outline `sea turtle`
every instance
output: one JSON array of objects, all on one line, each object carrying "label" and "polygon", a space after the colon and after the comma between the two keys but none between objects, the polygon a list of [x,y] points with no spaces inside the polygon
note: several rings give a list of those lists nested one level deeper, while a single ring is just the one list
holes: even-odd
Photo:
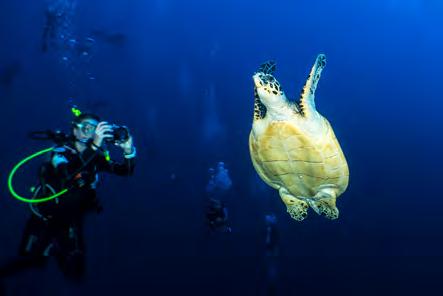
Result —
[{"label": "sea turtle", "polygon": [[319,214],[323,214],[330,219],[337,219],[339,214],[336,204],[336,198],[347,189],[349,178],[349,170],[346,160],[330,124],[316,109],[314,99],[315,91],[322,72],[326,64],[326,58],[324,54],[319,54],[313,66],[303,89],[298,103],[288,101],[279,83],[274,77],[275,62],[264,63],[253,76],[255,97],[253,125],[249,138],[249,146],[253,165],[260,177],[270,186],[278,190],[282,200],[287,207],[287,211],[295,220],[302,221],[307,217],[308,205]]}]

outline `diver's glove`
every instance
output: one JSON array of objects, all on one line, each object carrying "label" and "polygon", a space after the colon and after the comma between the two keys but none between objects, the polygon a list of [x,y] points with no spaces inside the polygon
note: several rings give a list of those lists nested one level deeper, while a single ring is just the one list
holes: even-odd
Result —
[{"label": "diver's glove", "polygon": [[131,135],[130,134],[128,140],[122,143],[116,143],[116,145],[123,149],[125,158],[132,158],[136,156],[136,149],[133,144],[133,140]]},{"label": "diver's glove", "polygon": [[136,149],[133,145],[131,153],[128,153],[124,152],[124,156],[126,159],[133,158],[136,156]]},{"label": "diver's glove", "polygon": [[96,128],[93,140],[93,149],[96,151],[97,147],[101,147],[103,143],[106,138],[111,138],[113,137],[112,132],[112,127],[108,123],[103,121],[98,124]]},{"label": "diver's glove", "polygon": [[125,154],[131,154],[134,147],[133,146],[133,142],[132,137],[133,136],[129,135],[128,140],[122,143],[116,143],[116,145],[123,149]]}]

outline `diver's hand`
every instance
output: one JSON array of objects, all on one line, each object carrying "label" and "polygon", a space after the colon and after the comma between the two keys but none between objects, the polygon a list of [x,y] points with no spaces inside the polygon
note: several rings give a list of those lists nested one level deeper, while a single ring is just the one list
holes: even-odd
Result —
[{"label": "diver's hand", "polygon": [[134,151],[134,149],[132,137],[130,134],[129,137],[127,141],[123,143],[117,144],[116,145],[123,149],[125,154],[132,154]]},{"label": "diver's hand", "polygon": [[106,122],[102,121],[104,122],[100,122],[97,126],[94,137],[93,142],[94,145],[100,147],[102,146],[104,139],[113,137],[111,133],[112,131],[111,125],[110,125]]}]

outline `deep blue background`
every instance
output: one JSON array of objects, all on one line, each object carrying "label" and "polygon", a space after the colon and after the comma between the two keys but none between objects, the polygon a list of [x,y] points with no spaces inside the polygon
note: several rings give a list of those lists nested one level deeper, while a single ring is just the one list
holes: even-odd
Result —
[{"label": "deep blue background", "polygon": [[[127,34],[127,43],[120,47],[97,41],[90,59],[74,61],[69,67],[60,62],[60,51],[52,50],[45,54],[40,51],[46,1],[0,1],[0,71],[15,61],[22,67],[10,86],[0,86],[0,153],[0,264],[15,254],[28,211],[27,207],[10,197],[6,185],[7,174],[17,160],[47,144],[26,138],[27,131],[47,128],[68,130],[71,117],[68,98],[72,97],[81,109],[97,112],[107,120],[128,125],[133,132],[139,156],[136,174],[131,178],[105,176],[99,192],[105,206],[103,215],[88,218],[86,233],[88,252],[88,276],[84,283],[76,285],[66,282],[53,261],[46,270],[29,271],[4,282],[10,295],[96,295],[126,293],[130,295],[163,295],[177,290],[209,295],[264,295],[264,215],[272,211],[277,215],[281,241],[279,263],[279,294],[288,295],[321,292],[331,293],[380,291],[395,292],[438,280],[443,244],[443,227],[441,179],[442,160],[441,69],[443,63],[442,4],[437,1],[412,0],[308,1],[194,1],[78,0],[71,29],[75,36],[86,37],[94,28]],[[351,175],[349,189],[339,198],[340,220],[328,221],[311,211],[302,224],[290,219],[276,192],[266,187],[258,178],[250,161],[247,142],[252,120],[253,104],[252,74],[263,60],[274,59],[277,63],[277,77],[291,98],[297,98],[317,53],[327,54],[328,62],[316,93],[317,108],[332,124],[348,161]],[[233,181],[233,188],[226,196],[234,232],[228,236],[207,236],[204,225],[205,185],[208,179],[207,169],[221,159],[226,163]],[[20,184],[33,182],[32,174]],[[88,81],[86,73],[92,73],[96,79]]]}]

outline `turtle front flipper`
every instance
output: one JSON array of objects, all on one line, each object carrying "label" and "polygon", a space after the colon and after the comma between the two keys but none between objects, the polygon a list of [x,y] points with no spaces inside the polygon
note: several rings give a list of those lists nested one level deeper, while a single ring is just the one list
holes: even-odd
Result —
[{"label": "turtle front flipper", "polygon": [[323,54],[319,54],[317,57],[302,91],[300,101],[300,105],[303,113],[307,118],[316,112],[315,102],[314,97],[315,99],[315,93],[319,79],[320,79],[321,73],[324,68],[326,64],[326,56]]},{"label": "turtle front flipper", "polygon": [[282,186],[279,190],[279,194],[280,194],[282,200],[287,207],[287,211],[294,220],[300,221],[304,220],[307,216],[307,210],[309,206],[308,205],[305,201],[298,199],[292,195],[283,187]]}]

